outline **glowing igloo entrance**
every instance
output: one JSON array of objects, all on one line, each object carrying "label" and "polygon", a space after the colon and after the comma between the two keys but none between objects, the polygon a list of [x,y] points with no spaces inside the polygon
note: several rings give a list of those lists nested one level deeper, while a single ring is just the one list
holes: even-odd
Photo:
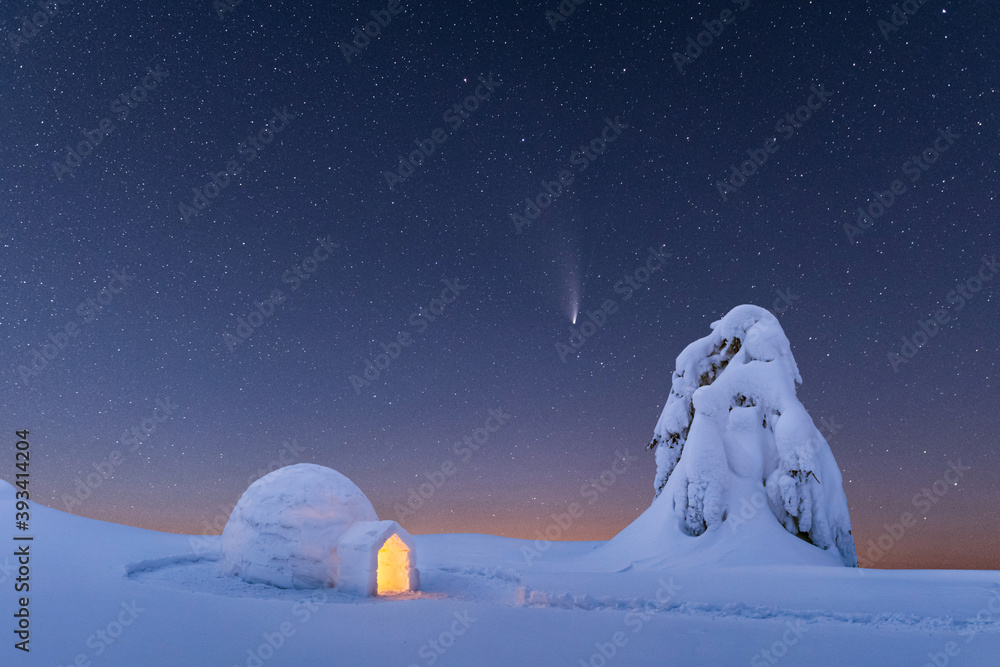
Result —
[{"label": "glowing igloo entrance", "polygon": [[354,525],[341,539],[338,550],[340,558],[340,574],[338,586],[345,590],[361,595],[388,595],[419,590],[419,572],[416,567],[415,546],[412,537],[394,521],[362,522]]},{"label": "glowing igloo entrance", "polygon": [[411,581],[412,561],[412,552],[397,535],[393,534],[385,543],[378,553],[377,580],[377,591],[379,595],[394,594],[413,590]]}]

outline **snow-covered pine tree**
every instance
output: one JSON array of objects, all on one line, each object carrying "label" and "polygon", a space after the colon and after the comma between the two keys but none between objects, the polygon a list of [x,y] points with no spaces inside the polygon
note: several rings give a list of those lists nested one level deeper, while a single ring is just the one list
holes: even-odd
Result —
[{"label": "snow-covered pine tree", "polygon": [[856,567],[858,563],[840,471],[829,446],[797,398],[795,385],[801,378],[788,341],[777,319],[763,308],[743,304],[712,325],[713,333],[688,345],[677,358],[670,393],[648,447],[655,450],[657,469],[654,485],[658,502],[669,499],[685,533],[695,537],[724,522],[732,511],[730,490],[737,478],[761,487],[773,516],[790,533],[822,549],[836,548],[846,566]]}]

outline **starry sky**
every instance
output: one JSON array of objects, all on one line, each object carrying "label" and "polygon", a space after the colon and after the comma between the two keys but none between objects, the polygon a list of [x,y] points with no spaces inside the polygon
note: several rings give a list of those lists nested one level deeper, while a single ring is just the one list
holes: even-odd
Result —
[{"label": "starry sky", "polygon": [[[798,396],[824,431],[841,468],[862,564],[878,567],[997,568],[999,291],[988,261],[998,250],[997,5],[931,0],[893,21],[893,2],[759,3],[755,0],[663,3],[571,2],[542,1],[468,2],[97,2],[59,4],[49,18],[31,1],[2,4],[0,129],[0,415],[12,455],[15,429],[31,431],[33,500],[88,517],[166,531],[214,534],[250,481],[278,465],[311,461],[338,469],[365,490],[382,518],[399,519],[412,533],[473,532],[532,538],[574,501],[587,510],[561,537],[606,540],[633,520],[652,501],[654,461],[645,447],[667,395],[676,354],[736,304],[755,303],[778,314],[804,377]],[[917,523],[882,553],[865,553],[907,511]],[[944,481],[952,463],[966,467],[957,483]],[[652,247],[664,258],[645,273]],[[11,454],[0,477],[15,479]]]}]

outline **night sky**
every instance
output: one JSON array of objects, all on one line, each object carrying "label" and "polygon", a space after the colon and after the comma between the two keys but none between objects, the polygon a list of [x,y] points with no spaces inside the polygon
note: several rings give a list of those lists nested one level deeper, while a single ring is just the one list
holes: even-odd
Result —
[{"label": "night sky", "polygon": [[[382,518],[398,519],[412,533],[471,532],[531,538],[572,502],[584,502],[587,513],[562,534],[563,539],[608,539],[647,508],[653,496],[654,456],[644,449],[668,394],[676,355],[732,307],[751,302],[778,313],[804,379],[798,395],[827,438],[842,471],[861,562],[876,567],[997,568],[1000,285],[988,260],[998,251],[998,6],[988,2],[915,1],[892,24],[893,3],[618,2],[556,2],[209,2],[70,2],[25,28],[38,4],[15,0],[2,5],[0,165],[0,412],[9,453],[0,476],[13,482],[14,429],[31,430],[33,500],[88,517],[177,533],[218,532],[249,482],[276,465],[311,461],[338,469],[365,490]],[[907,511],[918,519],[883,555],[865,553]],[[421,484],[443,478],[414,512],[399,512]],[[608,485],[599,476],[624,457],[629,466]],[[570,348],[573,318],[592,335]]]}]

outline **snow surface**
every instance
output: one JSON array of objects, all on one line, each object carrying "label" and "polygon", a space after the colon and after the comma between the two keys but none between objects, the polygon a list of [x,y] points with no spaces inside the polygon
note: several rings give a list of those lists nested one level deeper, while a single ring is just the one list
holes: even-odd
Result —
[{"label": "snow surface", "polygon": [[[801,551],[769,529],[772,522],[783,527],[787,533],[824,550],[835,550],[841,563],[855,568],[858,564],[840,471],[828,444],[796,397],[795,385],[802,381],[787,339],[776,318],[763,308],[742,304],[711,325],[712,333],[688,345],[677,358],[670,393],[654,431],[651,447],[655,448],[657,472],[654,484],[657,496],[649,510],[611,542],[607,551],[649,557],[664,553],[663,544],[690,552],[687,538],[704,538],[710,532],[712,546],[731,541],[735,533],[768,533],[779,548],[745,551],[747,564],[758,562],[764,553],[780,562],[801,562]],[[753,537],[738,542],[745,548]]]},{"label": "snow surface", "polygon": [[222,571],[253,583],[265,583],[285,588],[313,588],[334,586],[340,564],[336,555],[339,540],[357,522],[377,522],[378,518],[372,505],[363,492],[345,476],[330,468],[314,464],[303,463],[280,468],[255,481],[240,498],[224,529],[222,537]]},{"label": "snow surface", "polygon": [[[965,571],[886,571],[826,566],[679,567],[668,570],[569,571],[602,543],[557,542],[528,565],[522,551],[534,543],[485,535],[418,535],[423,592],[388,598],[362,598],[330,591],[287,589],[247,582],[221,573],[221,538],[166,534],[77,517],[35,504],[32,511],[33,543],[31,595],[32,651],[27,657],[6,640],[0,648],[0,665],[81,665],[124,667],[288,667],[413,665],[442,667],[600,665],[600,649],[616,651],[607,665],[699,667],[748,665],[922,667],[949,648],[960,652],[948,662],[953,666],[995,666],[1000,652],[1000,573]],[[14,518],[14,488],[0,481],[0,522],[10,526]],[[0,555],[0,587],[10,591],[14,558]],[[204,540],[215,546],[199,558],[195,546]]]}]

